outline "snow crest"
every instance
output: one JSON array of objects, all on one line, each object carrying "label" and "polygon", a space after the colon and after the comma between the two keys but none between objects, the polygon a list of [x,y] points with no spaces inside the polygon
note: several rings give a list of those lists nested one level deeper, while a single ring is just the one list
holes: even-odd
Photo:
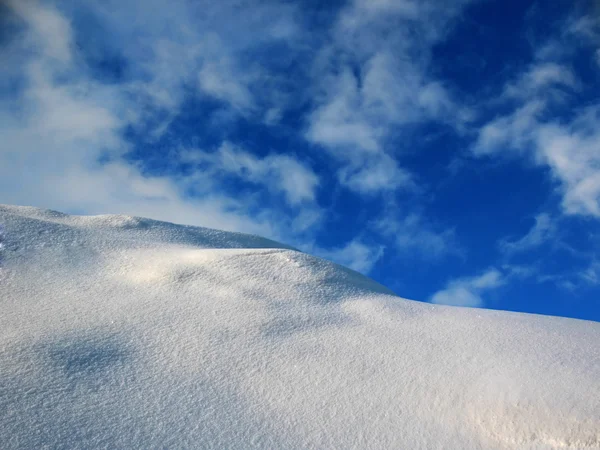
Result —
[{"label": "snow crest", "polygon": [[600,324],[568,319],[433,305],[402,299],[372,280],[340,266],[259,237],[122,216],[70,216],[40,209],[0,205],[0,222],[4,227],[0,284],[0,437],[3,449],[46,448],[263,448],[560,449],[600,449]]}]

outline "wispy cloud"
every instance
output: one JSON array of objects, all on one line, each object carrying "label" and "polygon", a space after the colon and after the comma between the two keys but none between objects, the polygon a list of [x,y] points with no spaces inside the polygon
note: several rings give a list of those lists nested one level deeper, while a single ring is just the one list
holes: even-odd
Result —
[{"label": "wispy cloud", "polygon": [[[398,164],[397,160],[403,149],[396,145],[390,147],[387,142],[392,132],[398,133],[405,127],[433,120],[461,125],[470,118],[469,110],[457,103],[441,82],[431,77],[428,70],[428,56],[433,45],[466,2],[457,2],[450,8],[438,8],[431,2],[403,1],[396,2],[380,1],[375,2],[355,1],[342,10],[333,28],[331,44],[322,49],[314,71],[319,77],[313,82],[317,87],[317,100],[308,119],[307,138],[325,148],[345,166],[340,169],[340,181],[354,191],[368,193],[414,187],[414,181],[409,172]],[[420,32],[412,35],[406,31],[415,27]]]},{"label": "wispy cloud", "polygon": [[581,46],[581,35],[594,42],[600,42],[598,29],[588,16],[566,23],[563,35],[569,44],[552,41],[541,47],[530,67],[506,84],[500,100],[514,106],[512,112],[495,118],[483,125],[471,150],[478,156],[519,154],[538,165],[549,168],[553,177],[557,182],[563,198],[562,205],[565,213],[600,217],[600,151],[600,105],[597,98],[593,98],[584,106],[573,107],[570,114],[557,115],[554,111],[558,105],[564,110],[572,104],[571,100],[584,86],[569,66],[570,49],[565,49],[565,45]]},{"label": "wispy cloud", "polygon": [[8,0],[8,5],[20,18],[28,23],[30,27],[30,34],[25,37],[27,46],[42,47],[45,58],[62,63],[70,63],[72,59],[72,31],[69,22],[53,8],[40,7],[38,3],[34,1],[26,1]]},{"label": "wispy cloud", "polygon": [[219,174],[231,174],[250,182],[265,185],[269,190],[283,193],[290,206],[296,206],[302,203],[311,203],[315,201],[316,191],[319,184],[319,179],[312,169],[288,155],[271,154],[261,158],[250,153],[227,142],[223,142],[215,152],[208,152],[197,149],[187,149],[180,152],[179,157],[183,162],[197,165],[204,173]]},{"label": "wispy cloud", "polygon": [[516,241],[504,240],[500,241],[499,246],[504,253],[509,255],[526,251],[538,247],[556,237],[557,228],[555,223],[549,214],[545,213],[541,213],[535,217],[535,222],[531,229],[522,237]]},{"label": "wispy cloud", "polygon": [[374,224],[376,229],[387,237],[391,239],[394,244],[397,251],[404,256],[417,257],[427,260],[438,260],[443,257],[450,255],[462,255],[463,251],[457,242],[453,229],[443,229],[439,230],[426,220],[422,214],[412,213],[402,218],[396,218],[392,216],[387,216],[379,220]]},{"label": "wispy cloud", "polygon": [[517,80],[508,83],[505,87],[503,96],[525,99],[541,94],[545,96],[552,94],[556,96],[561,92],[555,88],[565,88],[576,89],[580,86],[577,78],[570,67],[555,62],[547,61],[541,61],[530,66],[528,70],[519,76]]},{"label": "wispy cloud", "polygon": [[481,129],[478,140],[473,149],[477,155],[516,151],[528,157],[536,163],[550,168],[554,178],[559,182],[563,197],[562,205],[565,213],[600,216],[600,154],[597,150],[600,146],[600,105],[589,106],[579,111],[572,120],[565,124],[554,120],[542,120],[546,105],[538,100],[531,100],[510,115],[499,118],[487,124]]},{"label": "wispy cloud", "polygon": [[220,61],[218,62],[210,62],[201,66],[198,76],[200,89],[207,94],[221,100],[237,109],[243,113],[252,111],[255,107],[255,100],[249,88],[252,78],[245,73],[242,79],[235,76],[238,71],[230,67],[228,61]]},{"label": "wispy cloud", "polygon": [[591,263],[584,271],[580,273],[580,277],[589,285],[600,285],[600,261],[594,259]]},{"label": "wispy cloud", "polygon": [[481,307],[484,303],[482,296],[485,292],[495,289],[506,283],[504,275],[498,269],[492,268],[479,275],[471,277],[460,278],[449,282],[445,288],[435,293],[430,300],[432,303],[458,306],[477,307]]},{"label": "wispy cloud", "polygon": [[348,242],[343,246],[339,248],[329,249],[314,249],[314,253],[325,258],[330,259],[338,263],[364,274],[368,274],[383,255],[384,251],[383,246],[378,246],[368,245],[359,238],[355,238]]}]

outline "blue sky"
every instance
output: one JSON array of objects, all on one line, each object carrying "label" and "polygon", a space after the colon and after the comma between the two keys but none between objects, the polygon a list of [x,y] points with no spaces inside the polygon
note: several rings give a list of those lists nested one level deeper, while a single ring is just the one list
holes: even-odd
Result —
[{"label": "blue sky", "polygon": [[0,135],[0,202],[40,206],[72,213],[121,213],[264,235],[351,267],[370,276],[407,298],[440,303],[510,310],[600,320],[600,4],[586,1],[377,0],[319,2],[138,0],[36,2],[11,0],[0,5]]}]

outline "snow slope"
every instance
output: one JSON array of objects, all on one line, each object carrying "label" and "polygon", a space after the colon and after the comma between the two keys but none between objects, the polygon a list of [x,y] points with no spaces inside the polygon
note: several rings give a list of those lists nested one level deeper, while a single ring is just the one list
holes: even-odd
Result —
[{"label": "snow slope", "polygon": [[0,206],[0,223],[6,227],[0,274],[0,440],[2,449],[176,448],[487,449],[600,448],[600,323],[503,312],[438,306],[401,299],[380,285],[348,269],[257,237],[121,216],[78,217],[26,207]]}]

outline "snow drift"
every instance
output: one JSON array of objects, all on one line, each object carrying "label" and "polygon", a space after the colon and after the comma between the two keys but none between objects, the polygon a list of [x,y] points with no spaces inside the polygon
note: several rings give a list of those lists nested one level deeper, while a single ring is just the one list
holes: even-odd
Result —
[{"label": "snow drift", "polygon": [[513,313],[438,306],[405,300],[358,273],[258,237],[121,216],[78,217],[26,207],[0,206],[0,222],[5,226],[0,277],[0,440],[2,449],[33,448],[254,448],[493,449],[600,448],[600,323]]}]

